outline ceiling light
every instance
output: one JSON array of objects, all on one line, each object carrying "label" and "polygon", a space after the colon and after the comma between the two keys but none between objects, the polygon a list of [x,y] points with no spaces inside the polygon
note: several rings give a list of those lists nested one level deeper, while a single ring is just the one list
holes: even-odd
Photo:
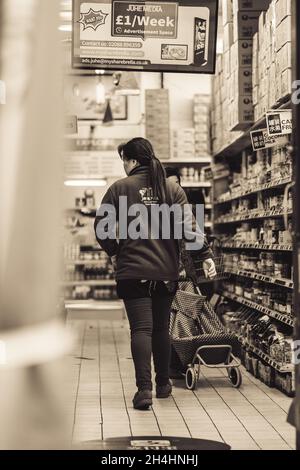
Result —
[{"label": "ceiling light", "polygon": [[66,32],[71,32],[72,30],[72,25],[70,24],[62,24],[64,25],[60,25],[58,29],[61,31]]}]

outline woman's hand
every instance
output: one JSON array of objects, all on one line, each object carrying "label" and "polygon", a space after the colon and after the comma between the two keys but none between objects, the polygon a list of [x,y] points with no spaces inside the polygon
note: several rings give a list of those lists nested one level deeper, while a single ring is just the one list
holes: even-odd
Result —
[{"label": "woman's hand", "polygon": [[203,262],[203,267],[205,275],[206,278],[211,280],[215,278],[217,275],[214,259],[208,259]]}]

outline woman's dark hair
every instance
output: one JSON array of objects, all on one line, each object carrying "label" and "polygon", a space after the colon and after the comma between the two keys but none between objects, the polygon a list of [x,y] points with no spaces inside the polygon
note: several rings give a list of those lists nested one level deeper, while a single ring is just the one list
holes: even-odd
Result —
[{"label": "woman's dark hair", "polygon": [[180,184],[181,182],[181,174],[179,169],[175,167],[166,167],[165,170],[167,179],[168,178],[172,176],[176,176],[178,179]]},{"label": "woman's dark hair", "polygon": [[166,176],[164,168],[159,159],[155,156],[152,144],[146,139],[139,137],[131,140],[125,144],[121,144],[118,148],[118,152],[121,158],[126,161],[134,159],[138,161],[143,166],[149,166],[149,183],[153,190],[154,197],[158,199],[160,203],[166,203]]}]

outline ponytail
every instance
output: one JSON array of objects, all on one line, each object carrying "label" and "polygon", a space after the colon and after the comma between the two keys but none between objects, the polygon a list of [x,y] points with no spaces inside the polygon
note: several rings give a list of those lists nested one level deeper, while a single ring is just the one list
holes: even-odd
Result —
[{"label": "ponytail", "polygon": [[118,147],[118,151],[121,158],[127,160],[134,159],[138,161],[141,165],[149,167],[149,183],[153,190],[154,197],[162,204],[166,202],[166,174],[163,166],[159,160],[155,155],[152,145],[147,139],[141,138],[135,138],[124,144],[123,144]]},{"label": "ponytail", "polygon": [[161,204],[166,203],[166,174],[163,166],[159,160],[158,160],[154,154],[150,162],[150,184],[153,190],[154,197],[158,199]]}]

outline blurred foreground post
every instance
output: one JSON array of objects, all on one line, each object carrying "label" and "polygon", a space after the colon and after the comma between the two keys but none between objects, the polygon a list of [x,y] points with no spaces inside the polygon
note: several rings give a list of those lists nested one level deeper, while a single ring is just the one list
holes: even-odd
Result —
[{"label": "blurred foreground post", "polygon": [[58,25],[59,15],[59,0],[0,0],[0,80],[6,84],[6,104],[0,105],[0,343],[0,449],[23,448],[42,449],[63,447],[67,445],[65,430],[65,422],[61,397],[64,385],[59,367],[69,346],[67,336],[57,308],[60,264],[60,239],[62,176],[61,128],[62,116],[61,102],[62,84]]}]

